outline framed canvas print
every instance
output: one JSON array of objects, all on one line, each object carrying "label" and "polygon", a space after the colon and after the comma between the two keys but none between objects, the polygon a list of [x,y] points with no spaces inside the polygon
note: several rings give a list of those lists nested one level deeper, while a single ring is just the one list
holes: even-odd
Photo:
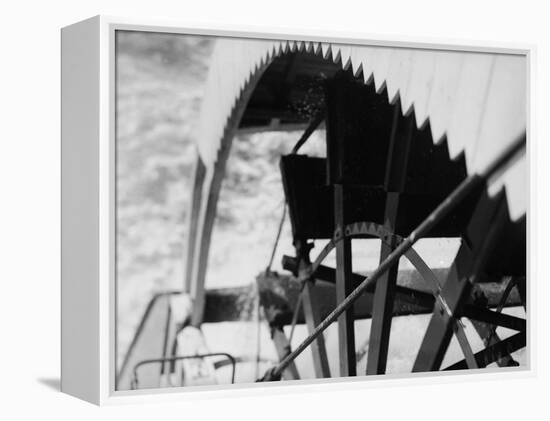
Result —
[{"label": "framed canvas print", "polygon": [[417,43],[413,40],[328,38],[320,34],[251,33],[223,28],[194,28],[162,23],[96,17],[62,29],[62,391],[96,403],[129,400],[162,394],[186,398],[190,392],[223,392],[363,380],[413,377],[530,370],[528,245],[529,183],[529,94],[530,50],[495,46]]}]

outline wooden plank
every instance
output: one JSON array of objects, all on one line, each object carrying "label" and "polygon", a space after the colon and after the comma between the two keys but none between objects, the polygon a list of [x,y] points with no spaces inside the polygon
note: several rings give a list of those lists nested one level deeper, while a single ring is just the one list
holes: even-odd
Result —
[{"label": "wooden plank", "polygon": [[386,77],[386,88],[389,102],[393,104],[400,99],[400,90],[405,88],[410,75],[411,60],[414,55],[415,50],[411,49],[392,49],[392,53],[389,68]]},{"label": "wooden plank", "polygon": [[430,119],[430,125],[432,137],[434,143],[439,143],[443,137],[454,113],[454,103],[457,93],[458,85],[463,64],[466,56],[464,53],[453,51],[438,51],[434,70],[434,79],[427,107],[427,112]]},{"label": "wooden plank", "polygon": [[480,124],[477,143],[475,151],[474,168],[476,172],[481,172],[488,166],[493,159],[509,147],[516,139],[526,131],[527,95],[527,61],[525,56],[513,55],[500,55],[495,58],[494,66],[483,112],[483,119]]},{"label": "wooden plank", "polygon": [[[486,98],[494,63],[495,55],[485,54],[467,54],[463,63],[453,104],[454,113],[446,129],[450,157],[453,159],[464,151],[469,174],[471,173],[479,128],[482,121]],[[498,138],[492,141],[499,142]]]},{"label": "wooden plank", "polygon": [[372,56],[371,58],[372,62],[373,70],[372,70],[374,79],[375,89],[377,93],[381,93],[385,89],[386,83],[386,79],[390,66],[390,61],[393,53],[396,49],[390,48],[377,46],[372,48]]},{"label": "wooden plank", "polygon": [[[316,305],[314,290],[314,284],[310,281],[306,281],[304,285],[303,293],[303,306],[305,318],[309,334],[313,332],[315,328],[322,320]],[[322,333],[311,345],[315,373],[317,378],[331,378],[324,337]]]},{"label": "wooden plank", "polygon": [[407,112],[412,104],[414,106],[414,113],[417,127],[422,127],[425,123],[428,116],[428,106],[434,79],[437,51],[427,50],[418,50],[413,58],[411,66],[411,73],[408,85],[405,92],[408,94],[402,96],[403,106]]}]

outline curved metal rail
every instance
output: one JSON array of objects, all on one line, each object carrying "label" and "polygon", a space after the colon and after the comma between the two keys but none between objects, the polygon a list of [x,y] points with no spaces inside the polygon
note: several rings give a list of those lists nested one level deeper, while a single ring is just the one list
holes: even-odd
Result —
[{"label": "curved metal rail", "polygon": [[[232,367],[231,384],[234,384],[235,377],[236,363],[236,359],[231,354],[223,352],[218,352],[214,353],[201,354],[195,355],[170,357],[153,359],[149,359],[141,361],[135,365],[133,369],[133,373],[131,385],[131,389],[133,390],[137,389],[139,385],[138,376],[138,369],[145,365],[162,363],[160,364],[169,363],[173,363],[180,360],[199,359],[208,357],[223,356],[229,360]],[[221,365],[215,367],[216,369],[225,366],[225,364]]]}]

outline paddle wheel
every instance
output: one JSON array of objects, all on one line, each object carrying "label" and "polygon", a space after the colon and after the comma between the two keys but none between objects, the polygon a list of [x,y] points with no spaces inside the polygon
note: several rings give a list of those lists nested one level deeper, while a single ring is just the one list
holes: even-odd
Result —
[{"label": "paddle wheel", "polygon": [[[191,368],[173,369],[187,360],[197,360],[210,375],[218,367],[232,365],[241,358],[225,354],[215,356],[196,345],[184,355],[168,351],[168,344],[178,342],[179,329],[198,329],[207,320],[235,320],[230,314],[235,299],[226,300],[224,306],[208,305],[220,297],[205,289],[206,268],[217,202],[233,137],[240,131],[303,130],[303,134],[279,161],[295,253],[284,257],[282,265],[289,275],[274,274],[270,268],[258,276],[256,293],[262,310],[255,316],[258,323],[264,313],[279,360],[260,379],[267,381],[301,378],[295,359],[309,347],[316,378],[386,374],[393,317],[405,315],[430,315],[411,369],[415,372],[484,368],[495,362],[500,368],[519,365],[511,354],[527,345],[527,319],[504,313],[504,306],[527,306],[525,164],[525,60],[514,56],[380,47],[351,47],[316,43],[220,39],[213,58],[203,109],[189,220],[184,289],[173,293],[191,299],[189,307],[164,297],[166,322],[163,352],[135,353],[124,362],[122,378],[137,370],[148,362],[162,364],[159,373],[191,372]],[[458,251],[449,269],[431,268],[414,246],[420,238],[459,238]],[[354,273],[354,243],[362,238],[380,240],[380,266],[370,273]],[[326,157],[314,157],[298,153],[317,128],[325,127]],[[355,336],[357,319],[371,319],[367,348],[358,347]],[[441,367],[453,335],[457,340],[464,359]],[[464,329],[464,320],[469,319],[483,343],[483,348],[475,351]],[[337,330],[337,355],[330,355],[323,332],[334,324]],[[304,323],[309,335],[293,349],[291,340],[293,329]],[[398,270],[402,256],[410,262],[416,271]],[[516,332],[503,340],[496,331],[499,326]],[[336,255],[334,268],[324,264],[331,251]],[[358,360],[366,357],[366,370],[357,372]],[[319,252],[314,247],[314,241],[327,243]],[[331,369],[329,360],[337,358],[337,371]]]},{"label": "paddle wheel", "polygon": [[[282,157],[281,167],[297,256],[286,258],[282,266],[292,271],[301,292],[295,304],[290,324],[295,324],[300,306],[311,337],[315,338],[311,345],[316,377],[330,377],[324,340],[315,327],[331,313],[314,299],[317,282],[332,283],[336,303],[342,303],[365,278],[353,273],[353,239],[376,238],[381,239],[380,262],[384,262],[416,227],[432,213],[467,177],[464,159],[450,160],[445,142],[434,146],[428,129],[416,130],[413,114],[402,116],[400,104],[384,103],[371,87],[362,85],[343,72],[326,82],[326,128],[327,158],[323,159],[294,154]],[[421,275],[424,289],[417,289],[398,286],[398,258],[376,281],[369,284],[355,304],[347,307],[338,318],[340,376],[384,374],[386,369],[392,317],[401,314],[433,313],[412,371],[430,371],[439,370],[452,335],[456,336],[465,359],[445,369],[480,368],[494,362],[505,366],[518,365],[509,354],[525,345],[526,320],[500,313],[504,303],[525,305],[525,220],[511,224],[502,194],[492,198],[487,196],[485,183],[481,182],[459,201],[453,202],[454,209],[443,216],[437,215],[437,222],[423,234],[424,238],[451,237],[461,238],[461,245],[454,262],[444,279],[439,279],[412,246],[403,253]],[[372,317],[368,349],[366,373],[357,373],[356,351],[354,323],[357,317]],[[284,337],[285,308],[272,312],[270,321],[282,360],[291,354]],[[462,321],[464,317],[470,319],[486,345],[485,349],[474,354],[465,334]],[[312,263],[310,256],[311,240],[330,239]],[[518,331],[516,335],[504,341],[493,335],[497,325]],[[333,249],[336,253],[336,266],[333,270],[320,265]],[[513,284],[522,293],[512,301],[506,301]],[[264,307],[275,308],[268,294],[264,299]],[[500,285],[501,296],[494,295],[494,284]]]}]

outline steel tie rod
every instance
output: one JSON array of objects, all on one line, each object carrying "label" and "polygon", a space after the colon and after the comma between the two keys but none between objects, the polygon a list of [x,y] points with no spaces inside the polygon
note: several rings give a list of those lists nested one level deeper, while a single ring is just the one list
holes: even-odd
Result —
[{"label": "steel tie rod", "polygon": [[525,133],[514,142],[483,171],[478,174],[473,174],[469,176],[402,242],[378,267],[369,278],[365,278],[314,330],[297,348],[285,357],[279,364],[268,371],[262,380],[269,380],[278,379],[293,360],[299,355],[332,323],[355,302],[366,289],[373,284],[409,250],[417,240],[421,238],[433,228],[459,203],[484,182],[508,164],[525,148],[526,142]]}]

